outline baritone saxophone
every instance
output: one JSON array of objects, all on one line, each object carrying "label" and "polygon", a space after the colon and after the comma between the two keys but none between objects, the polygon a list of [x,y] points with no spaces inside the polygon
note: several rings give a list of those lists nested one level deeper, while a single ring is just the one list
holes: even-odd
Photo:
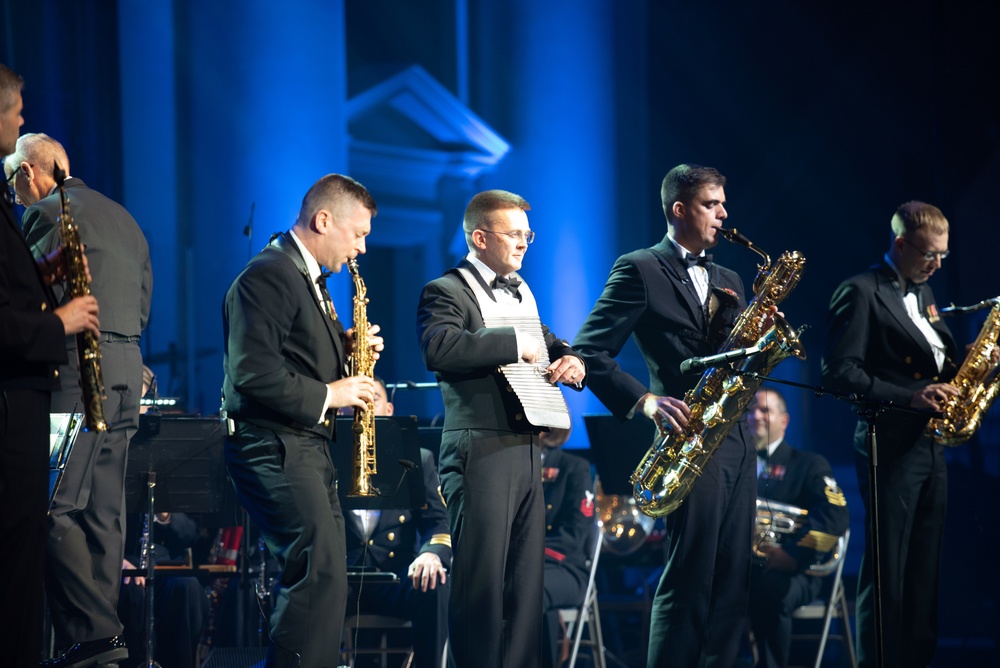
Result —
[{"label": "baritone saxophone", "polygon": [[[103,409],[103,401],[106,397],[101,368],[101,355],[99,339],[93,332],[85,330],[76,335],[80,380],[84,405],[85,424],[88,431],[106,432],[108,428]],[[61,239],[62,255],[67,268],[66,292],[70,299],[90,295],[90,282],[87,277],[78,226],[70,214],[70,201],[64,186],[66,173],[57,163],[53,170],[60,197],[60,214],[57,220]]]},{"label": "baritone saxophone", "polygon": [[[378,495],[371,478],[377,474],[374,402],[368,401],[364,410],[355,408],[352,431],[353,444],[352,483],[348,497],[373,497]],[[367,317],[367,290],[364,282],[359,273],[356,259],[351,259],[346,263],[353,280],[355,291],[353,306],[354,348],[349,361],[349,375],[357,376],[362,375],[374,378],[375,355],[368,341],[370,324]]]},{"label": "baritone saxophone", "polygon": [[984,416],[1000,391],[1000,367],[997,350],[1000,333],[1000,297],[996,297],[968,307],[951,307],[940,310],[942,315],[961,313],[992,307],[975,341],[970,348],[961,367],[951,383],[959,389],[959,393],[948,398],[941,410],[943,417],[930,420],[927,429],[936,442],[946,446],[958,446],[968,441],[981,425]]},{"label": "baritone saxophone", "polygon": [[[684,399],[691,412],[688,424],[684,429],[658,436],[630,477],[637,507],[645,514],[655,517],[665,516],[678,508],[688,494],[722,441],[745,410],[762,381],[753,374],[766,375],[781,361],[790,356],[805,359],[805,352],[796,331],[778,314],[771,315],[770,308],[784,300],[797,284],[804,269],[805,259],[798,251],[785,252],[773,265],[770,257],[736,230],[719,228],[718,233],[727,240],[752,250],[764,259],[753,286],[755,297],[741,314],[719,353],[754,346],[759,352],[749,357],[707,370],[694,388],[686,393]],[[765,332],[764,325],[769,321],[773,323]]]}]

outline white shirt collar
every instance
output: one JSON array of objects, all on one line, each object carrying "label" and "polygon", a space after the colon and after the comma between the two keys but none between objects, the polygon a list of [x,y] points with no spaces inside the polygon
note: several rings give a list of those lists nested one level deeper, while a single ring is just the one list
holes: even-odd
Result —
[{"label": "white shirt collar", "polygon": [[322,272],[321,268],[318,262],[305,246],[296,234],[293,229],[289,229],[290,235],[300,252],[306,263],[310,278],[314,284],[320,276]]},{"label": "white shirt collar", "polygon": [[471,251],[470,251],[466,258],[476,269],[485,281],[488,286],[491,286],[493,281],[496,277],[497,273],[486,265]]}]

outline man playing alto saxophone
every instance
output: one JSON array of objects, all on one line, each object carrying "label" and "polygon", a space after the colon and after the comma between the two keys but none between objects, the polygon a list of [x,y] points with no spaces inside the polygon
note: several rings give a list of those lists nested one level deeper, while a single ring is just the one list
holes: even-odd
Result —
[{"label": "man playing alto saxophone", "polygon": [[332,174],[320,178],[307,192],[292,230],[275,236],[271,243],[249,262],[229,288],[224,303],[224,379],[222,407],[229,433],[225,443],[225,461],[239,498],[264,537],[282,572],[274,588],[274,609],[270,617],[268,667],[318,668],[335,664],[339,651],[347,594],[345,526],[335,487],[336,477],[329,447],[334,436],[334,414],[339,407],[364,408],[375,399],[375,382],[369,375],[346,376],[345,364],[355,345],[371,345],[376,355],[384,348],[377,324],[369,327],[369,341],[355,341],[352,330],[344,331],[329,298],[321,265],[336,272],[366,250],[365,241],[377,210],[373,197],[361,184],[344,175]]},{"label": "man playing alto saxophone", "polygon": [[[949,223],[941,211],[933,205],[913,200],[900,206],[892,217],[890,247],[881,260],[866,271],[841,283],[830,301],[827,346],[822,362],[823,383],[832,388],[916,408],[937,410],[959,390],[948,382],[956,373],[956,346],[949,329],[939,314],[928,281],[948,255]],[[944,448],[925,433],[928,418],[889,410],[876,423],[879,471],[877,492],[883,643],[882,666],[925,666],[931,664],[937,640],[937,592],[947,498],[947,473]],[[870,545],[866,545],[859,578],[857,604],[858,653],[860,666],[877,665],[873,574]],[[859,420],[854,437],[856,464],[867,524],[870,520],[866,422]]]},{"label": "man playing alto saxophone", "polygon": [[[640,413],[655,421],[661,429],[679,429],[687,425],[691,410],[680,398],[698,382],[698,376],[684,376],[678,368],[684,359],[716,353],[746,305],[742,281],[736,273],[713,262],[704,252],[718,243],[718,230],[727,216],[725,205],[725,177],[714,168],[682,164],[669,171],[661,185],[661,198],[668,230],[660,244],[621,256],[612,269],[603,292],[573,343],[588,363],[590,389],[621,421]],[[735,665],[744,626],[751,561],[751,536],[756,488],[755,450],[745,419],[741,419],[723,440],[682,506],[666,517],[667,563],[653,600],[647,668],[667,666]],[[650,388],[620,368],[614,360],[630,336],[634,337],[650,370]]]}]

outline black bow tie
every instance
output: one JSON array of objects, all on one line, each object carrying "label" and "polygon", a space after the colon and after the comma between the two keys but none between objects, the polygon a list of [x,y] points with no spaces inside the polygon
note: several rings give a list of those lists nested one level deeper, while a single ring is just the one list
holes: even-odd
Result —
[{"label": "black bow tie", "polygon": [[697,256],[687,253],[682,260],[688,268],[697,265],[704,267],[708,264],[712,262],[712,254],[706,254]]},{"label": "black bow tie", "polygon": [[501,275],[497,274],[492,283],[491,284],[491,288],[495,290],[505,290],[513,296],[517,297],[517,288],[521,285],[521,281],[519,279],[515,278],[510,279]]},{"label": "black bow tie", "polygon": [[324,306],[329,316],[334,320],[338,319],[327,285],[327,279],[332,276],[332,272],[326,271],[322,271],[319,277],[317,277],[316,282],[319,288],[324,304]]}]

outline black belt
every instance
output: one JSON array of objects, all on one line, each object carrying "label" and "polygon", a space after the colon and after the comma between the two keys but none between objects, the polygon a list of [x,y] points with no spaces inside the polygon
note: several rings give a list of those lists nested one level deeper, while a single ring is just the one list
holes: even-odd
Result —
[{"label": "black belt", "polygon": [[101,332],[99,342],[120,343],[132,343],[139,342],[141,337],[139,335],[127,336],[111,332]]}]

